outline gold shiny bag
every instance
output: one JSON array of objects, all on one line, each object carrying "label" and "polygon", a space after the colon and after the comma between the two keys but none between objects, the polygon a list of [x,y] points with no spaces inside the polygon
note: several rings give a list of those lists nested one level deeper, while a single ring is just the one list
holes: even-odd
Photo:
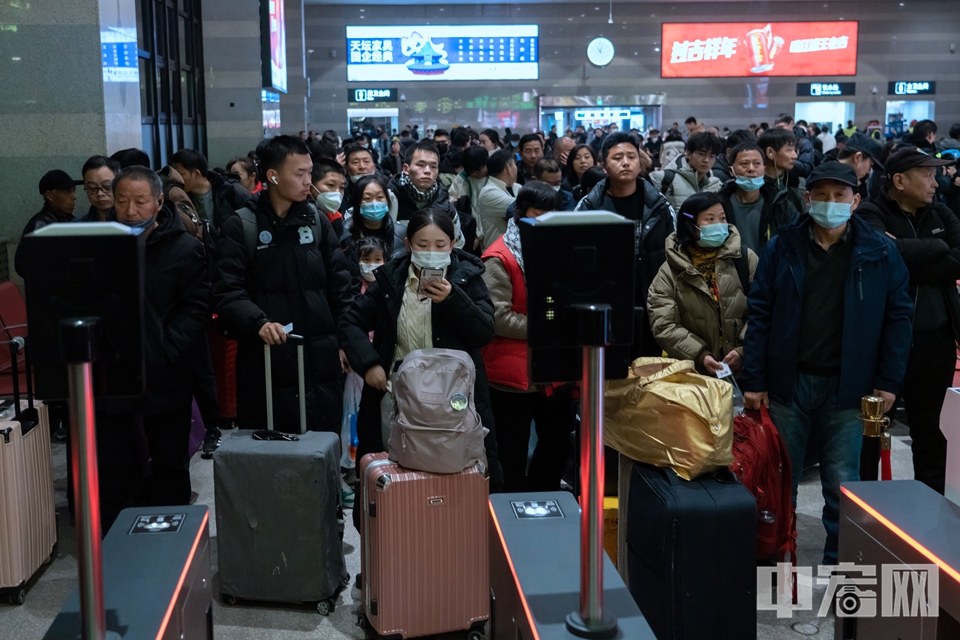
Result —
[{"label": "gold shiny bag", "polygon": [[692,361],[645,357],[633,361],[629,379],[608,381],[605,387],[604,406],[604,443],[632,459],[661,467],[669,466],[681,477],[688,480],[733,463],[732,445],[733,439],[732,385],[724,380],[698,374]]}]

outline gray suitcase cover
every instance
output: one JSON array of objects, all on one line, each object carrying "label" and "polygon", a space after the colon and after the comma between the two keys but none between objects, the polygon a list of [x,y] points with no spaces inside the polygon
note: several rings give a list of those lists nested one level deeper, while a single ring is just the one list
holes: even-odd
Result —
[{"label": "gray suitcase cover", "polygon": [[335,595],[349,578],[338,531],[337,512],[341,493],[339,464],[340,444],[338,434],[319,432],[302,433],[298,442],[252,440],[252,430],[241,430],[223,442],[214,455],[214,474],[220,593],[247,599],[290,602],[309,602],[325,600]]}]

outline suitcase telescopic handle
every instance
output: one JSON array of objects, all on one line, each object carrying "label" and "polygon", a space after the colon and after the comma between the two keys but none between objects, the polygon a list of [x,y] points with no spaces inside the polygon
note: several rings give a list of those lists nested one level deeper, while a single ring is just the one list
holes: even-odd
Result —
[{"label": "suitcase telescopic handle", "polygon": [[[288,340],[292,340],[297,346],[298,388],[300,419],[300,434],[306,433],[306,409],[304,355],[304,337],[294,334],[288,334]],[[266,392],[267,430],[274,430],[272,369],[271,345],[264,344],[264,359]]]}]

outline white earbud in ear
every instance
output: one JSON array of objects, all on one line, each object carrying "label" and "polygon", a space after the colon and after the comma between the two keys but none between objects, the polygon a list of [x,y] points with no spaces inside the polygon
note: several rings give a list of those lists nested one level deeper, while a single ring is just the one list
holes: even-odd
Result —
[{"label": "white earbud in ear", "polygon": [[278,185],[277,179],[274,175],[272,178],[271,176],[271,182],[276,185],[277,183]]}]

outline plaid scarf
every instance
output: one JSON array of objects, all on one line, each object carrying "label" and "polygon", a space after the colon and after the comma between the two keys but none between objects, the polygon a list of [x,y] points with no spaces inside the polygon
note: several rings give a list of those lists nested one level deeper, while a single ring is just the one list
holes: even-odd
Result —
[{"label": "plaid scarf", "polygon": [[424,192],[419,191],[412,183],[408,174],[404,173],[400,173],[397,177],[398,184],[402,186],[410,197],[417,203],[421,203],[430,202],[436,195],[439,188],[439,181],[435,183],[428,191]]}]

